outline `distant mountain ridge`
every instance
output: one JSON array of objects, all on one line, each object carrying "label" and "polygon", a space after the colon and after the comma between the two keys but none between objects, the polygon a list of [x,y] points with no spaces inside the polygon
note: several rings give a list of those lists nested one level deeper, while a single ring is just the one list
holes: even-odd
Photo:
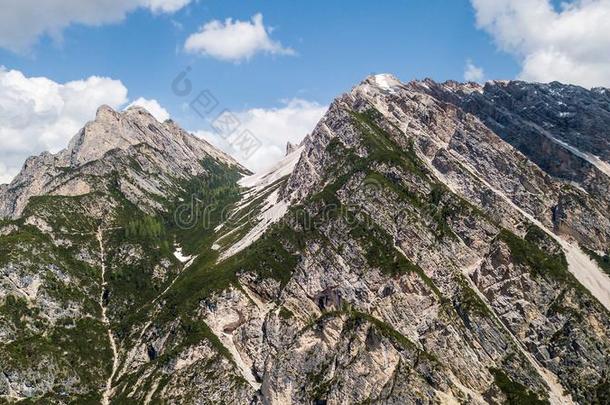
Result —
[{"label": "distant mountain ridge", "polygon": [[[141,150],[148,147],[156,160],[148,162],[165,177],[183,178],[203,173],[198,161],[207,156],[236,167],[242,166],[232,158],[201,139],[189,134],[170,120],[160,123],[142,107],[132,107],[123,112],[118,112],[107,106],[101,106],[97,111],[95,120],[86,124],[82,130],[71,140],[67,148],[54,155],[45,153],[27,160],[22,171],[5,189],[0,195],[0,217],[7,217],[11,218],[19,216],[31,196],[51,194],[76,196],[89,193],[96,189],[97,181],[89,182],[84,178],[93,179],[99,174],[104,175],[115,168],[107,164],[112,158],[102,159],[107,155],[113,155],[118,165],[125,165],[125,160],[138,159],[148,155]],[[163,194],[163,190],[156,190],[156,185],[149,185],[147,191],[158,194]],[[136,184],[139,179],[132,179]],[[142,179],[144,185],[147,179]]]}]

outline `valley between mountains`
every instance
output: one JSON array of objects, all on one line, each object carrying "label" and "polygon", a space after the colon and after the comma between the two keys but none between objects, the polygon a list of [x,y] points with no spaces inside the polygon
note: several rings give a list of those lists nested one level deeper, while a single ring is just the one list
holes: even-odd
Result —
[{"label": "valley between mountains", "polygon": [[0,186],[0,403],[90,404],[609,404],[610,400],[610,90],[503,80],[479,84],[425,80],[402,83],[390,75],[373,75],[334,100],[318,125],[273,168],[254,175],[232,158],[169,120],[161,123],[139,106],[119,113],[104,105],[62,152],[31,157],[11,184]]}]

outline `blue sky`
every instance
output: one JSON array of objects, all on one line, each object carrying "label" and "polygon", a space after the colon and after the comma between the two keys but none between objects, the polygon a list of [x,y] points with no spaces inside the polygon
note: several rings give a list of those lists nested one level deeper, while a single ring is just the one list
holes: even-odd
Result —
[{"label": "blue sky", "polygon": [[[170,87],[171,80],[186,66],[191,66],[194,85],[211,89],[220,101],[229,108],[274,107],[280,100],[297,97],[326,104],[372,72],[391,72],[403,80],[428,77],[438,80],[452,79],[463,80],[464,67],[467,59],[484,68],[488,78],[513,78],[520,69],[512,56],[497,51],[486,33],[476,29],[472,6],[465,0],[388,1],[383,3],[363,0],[350,2],[309,1],[305,2],[200,0],[171,15],[156,15],[143,8],[130,13],[123,21],[97,27],[75,24],[64,30],[61,43],[44,36],[25,56],[0,49],[0,63],[8,68],[21,70],[26,76],[44,76],[58,82],[75,80],[92,75],[111,77],[123,81],[132,96],[157,99],[176,119],[185,114],[180,107],[183,100],[172,93]],[[217,19],[248,20],[257,13],[262,13],[265,25],[273,27],[272,37],[297,52],[294,56],[272,55],[256,55],[248,61],[233,63],[186,53],[183,49],[184,40],[206,21]]]},{"label": "blue sky", "polygon": [[557,80],[587,86],[610,86],[610,35],[610,0],[432,0],[388,1],[356,0],[352,2],[255,0],[57,0],[42,2],[35,0],[0,0],[0,144],[0,183],[10,181],[28,155],[61,149],[84,123],[93,118],[99,104],[104,103],[120,110],[136,100],[162,119],[170,116],[185,128],[209,140],[231,153],[231,146],[210,131],[208,123],[187,107],[193,97],[180,97],[170,90],[173,79],[188,66],[195,93],[208,88],[217,100],[221,109],[230,109],[261,141],[263,146],[258,154],[241,160],[256,171],[282,157],[286,141],[297,142],[315,125],[331,100],[373,73],[391,73],[404,81],[429,77],[438,81],[471,79],[482,82],[491,79]]}]

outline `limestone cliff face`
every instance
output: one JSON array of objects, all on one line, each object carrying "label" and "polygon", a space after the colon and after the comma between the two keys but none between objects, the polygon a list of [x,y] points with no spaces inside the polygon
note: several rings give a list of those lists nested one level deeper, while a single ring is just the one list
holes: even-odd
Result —
[{"label": "limestone cliff face", "polygon": [[[27,398],[61,403],[90,400],[108,403],[262,403],[266,404],[437,403],[606,403],[610,394],[610,278],[602,271],[610,245],[607,138],[604,133],[607,90],[497,81],[484,85],[423,81],[402,83],[390,75],[371,76],[335,101],[309,136],[270,171],[242,178],[245,170],[229,158],[170,123],[158,123],[140,108],[119,114],[104,107],[62,153],[31,159],[18,178],[1,192],[5,216],[14,218],[0,223],[0,396],[9,401]],[[584,116],[563,125],[561,111]],[[83,349],[93,342],[96,350]]]},{"label": "limestone cliff face", "polygon": [[[21,172],[0,194],[0,217],[16,218],[20,215],[31,197],[44,195],[81,196],[98,190],[101,185],[98,179],[119,170],[125,189],[129,188],[134,205],[141,202],[143,192],[163,197],[175,181],[204,173],[199,162],[208,156],[234,166],[240,166],[237,162],[205,141],[187,133],[170,120],[160,124],[143,108],[133,107],[123,112],[117,112],[106,106],[101,106],[98,110],[94,121],[88,123],[71,141],[66,149],[54,155],[47,153],[28,159]],[[132,168],[139,166],[143,169],[139,174]]]}]

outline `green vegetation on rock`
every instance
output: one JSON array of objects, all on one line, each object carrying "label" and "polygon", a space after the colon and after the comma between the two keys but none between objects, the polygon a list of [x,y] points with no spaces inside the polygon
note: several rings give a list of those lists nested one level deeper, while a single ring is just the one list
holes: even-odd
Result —
[{"label": "green vegetation on rock", "polygon": [[508,245],[512,256],[516,263],[524,265],[528,267],[534,276],[544,277],[562,282],[571,282],[573,278],[568,270],[568,265],[564,254],[561,252],[555,255],[550,255],[539,248],[535,243],[530,240],[524,239],[505,229],[499,233],[498,238]]},{"label": "green vegetation on rock", "polygon": [[492,368],[490,371],[494,377],[495,384],[497,385],[507,398],[506,405],[547,405],[550,403],[545,399],[541,399],[534,393],[529,390],[523,385],[510,379],[501,369]]},{"label": "green vegetation on rock", "polygon": [[610,276],[610,254],[608,253],[602,256],[596,252],[585,247],[581,246],[584,252],[588,254],[597,264],[604,272]]}]

